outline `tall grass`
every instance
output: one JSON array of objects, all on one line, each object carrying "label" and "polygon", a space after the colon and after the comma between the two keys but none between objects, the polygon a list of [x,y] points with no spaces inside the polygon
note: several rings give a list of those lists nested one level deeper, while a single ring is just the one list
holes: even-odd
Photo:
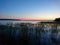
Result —
[{"label": "tall grass", "polygon": [[[59,45],[60,43],[59,44],[60,40],[60,38],[59,35],[60,37],[59,31],[60,33],[59,29],[58,31],[56,26],[58,25],[57,24],[53,26],[51,25],[53,24],[39,24],[38,26],[34,24],[28,23],[19,23],[15,24],[11,23],[12,24],[0,25],[0,45],[54,45],[58,44]],[[13,27],[13,25],[14,25],[14,26]],[[51,27],[51,28],[50,29],[50,27]],[[48,30],[48,28],[49,28],[49,29]]]}]

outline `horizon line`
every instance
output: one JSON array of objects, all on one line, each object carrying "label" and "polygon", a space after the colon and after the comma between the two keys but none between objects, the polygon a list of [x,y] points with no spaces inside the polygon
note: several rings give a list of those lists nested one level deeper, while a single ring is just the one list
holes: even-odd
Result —
[{"label": "horizon line", "polygon": [[[0,19],[1,20],[11,20],[22,21],[42,21],[40,20],[26,20],[22,19],[24,20],[20,19]],[[52,21],[53,21],[53,20],[52,19]]]}]

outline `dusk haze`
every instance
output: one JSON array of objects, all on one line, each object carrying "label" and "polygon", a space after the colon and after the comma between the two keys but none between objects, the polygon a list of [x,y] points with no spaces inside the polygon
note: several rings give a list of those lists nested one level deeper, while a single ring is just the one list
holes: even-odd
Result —
[{"label": "dusk haze", "polygon": [[53,20],[58,17],[60,16],[60,0],[0,0],[0,19],[16,19],[29,20]]}]

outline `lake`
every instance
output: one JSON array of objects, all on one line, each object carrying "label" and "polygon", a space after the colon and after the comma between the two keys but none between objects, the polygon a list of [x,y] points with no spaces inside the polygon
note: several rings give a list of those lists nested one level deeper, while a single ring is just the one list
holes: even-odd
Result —
[{"label": "lake", "polygon": [[54,20],[39,20],[33,21],[31,20],[32,21],[27,20],[29,21],[24,20],[23,22],[23,20],[19,21],[13,21],[9,20],[11,21],[7,20],[0,20],[0,24],[12,23],[14,24],[17,23],[31,23],[35,24],[33,23],[44,22],[52,22]]}]

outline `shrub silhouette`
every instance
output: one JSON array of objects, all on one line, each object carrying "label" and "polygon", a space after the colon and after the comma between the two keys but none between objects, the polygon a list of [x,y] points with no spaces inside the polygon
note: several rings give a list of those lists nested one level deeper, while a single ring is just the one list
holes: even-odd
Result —
[{"label": "shrub silhouette", "polygon": [[60,22],[60,18],[57,18],[53,21]]}]

